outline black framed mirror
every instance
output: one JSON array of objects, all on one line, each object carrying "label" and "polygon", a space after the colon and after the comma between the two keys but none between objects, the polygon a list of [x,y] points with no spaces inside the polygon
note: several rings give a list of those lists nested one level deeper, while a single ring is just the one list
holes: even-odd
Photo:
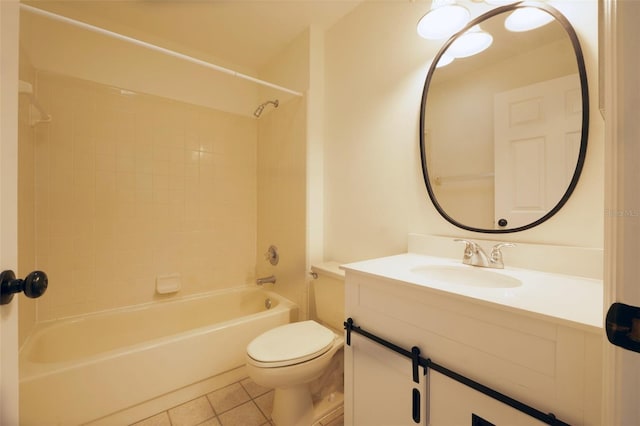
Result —
[{"label": "black framed mirror", "polygon": [[[546,4],[534,2],[520,2],[510,5],[498,7],[476,18],[446,42],[435,57],[428,71],[423,91],[420,116],[420,148],[423,174],[428,194],[438,212],[449,222],[462,229],[486,233],[504,233],[521,231],[538,225],[556,214],[568,200],[578,182],[586,156],[589,120],[589,103],[587,77],[583,55],[577,35],[568,20],[556,9]],[[442,65],[453,56],[451,46],[466,33],[480,29],[492,35],[494,43],[477,55],[456,58],[447,65]],[[548,18],[549,22],[539,27],[523,31],[507,30],[507,22],[513,14],[531,10]]]}]

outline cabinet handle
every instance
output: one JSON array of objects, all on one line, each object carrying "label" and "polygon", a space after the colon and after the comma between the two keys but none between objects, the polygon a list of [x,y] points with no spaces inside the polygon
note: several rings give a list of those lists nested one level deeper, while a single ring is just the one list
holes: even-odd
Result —
[{"label": "cabinet handle", "polygon": [[412,417],[415,423],[420,423],[420,391],[414,387],[412,395]]}]

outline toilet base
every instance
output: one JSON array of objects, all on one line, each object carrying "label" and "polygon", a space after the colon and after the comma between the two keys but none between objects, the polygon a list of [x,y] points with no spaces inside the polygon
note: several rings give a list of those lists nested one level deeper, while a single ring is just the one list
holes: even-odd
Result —
[{"label": "toilet base", "polygon": [[314,415],[313,426],[317,426],[331,424],[335,424],[334,421],[343,417],[344,413],[343,404],[344,406],[344,396],[342,392],[334,392],[320,400],[315,402],[314,407]]},{"label": "toilet base", "polygon": [[307,384],[283,388],[275,388],[274,397],[272,419],[277,426],[291,426],[310,425],[313,423],[314,411],[313,402]]},{"label": "toilet base", "polygon": [[335,392],[319,401],[314,404],[307,385],[300,385],[292,387],[276,389],[274,393],[273,411],[271,417],[276,426],[292,426],[315,425],[319,421],[328,417],[333,417],[336,411],[342,407],[344,399],[342,392]]}]

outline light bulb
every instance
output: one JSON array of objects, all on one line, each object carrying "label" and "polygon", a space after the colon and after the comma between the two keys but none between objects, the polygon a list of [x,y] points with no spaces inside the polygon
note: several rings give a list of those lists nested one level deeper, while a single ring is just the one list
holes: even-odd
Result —
[{"label": "light bulb", "polygon": [[493,37],[488,33],[480,29],[480,27],[476,25],[468,31],[457,37],[447,49],[447,53],[456,58],[462,58],[471,56],[479,53],[487,49],[493,43]]},{"label": "light bulb", "polygon": [[554,20],[554,17],[550,14],[540,9],[532,7],[518,8],[510,14],[505,21],[505,28],[513,32],[522,32],[531,30],[545,25]]},{"label": "light bulb", "polygon": [[469,11],[463,6],[452,3],[439,6],[434,0],[434,7],[418,21],[417,31],[420,36],[426,39],[444,39],[449,37],[464,27],[468,23],[470,16]]},{"label": "light bulb", "polygon": [[445,53],[446,54],[441,55],[441,56],[436,65],[436,68],[440,68],[445,66],[448,65],[454,61],[455,57],[452,56]]}]

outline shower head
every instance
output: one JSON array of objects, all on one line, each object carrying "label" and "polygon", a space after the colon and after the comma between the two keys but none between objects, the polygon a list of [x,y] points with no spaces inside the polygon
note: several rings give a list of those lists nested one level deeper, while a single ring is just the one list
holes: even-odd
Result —
[{"label": "shower head", "polygon": [[276,109],[279,105],[279,101],[277,99],[272,101],[272,100],[267,101],[259,105],[253,113],[256,118],[260,117],[264,109],[268,104],[272,104]]}]

